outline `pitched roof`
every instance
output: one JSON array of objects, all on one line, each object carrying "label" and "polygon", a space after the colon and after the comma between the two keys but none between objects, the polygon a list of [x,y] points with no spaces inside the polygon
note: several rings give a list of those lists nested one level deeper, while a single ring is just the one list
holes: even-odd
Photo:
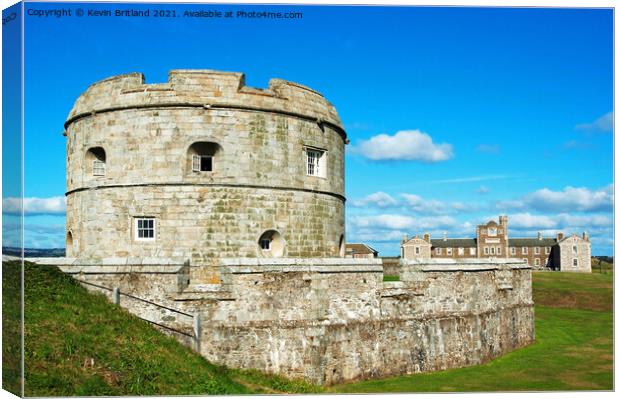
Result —
[{"label": "pitched roof", "polygon": [[509,238],[508,242],[508,246],[517,247],[547,247],[554,246],[557,242],[555,238],[540,238],[542,239],[534,238]]},{"label": "pitched roof", "polygon": [[345,247],[347,252],[351,251],[356,254],[378,254],[378,251],[377,251],[371,247],[365,244],[359,243],[347,243]]},{"label": "pitched roof", "polygon": [[449,247],[453,248],[458,247],[477,247],[476,239],[472,238],[449,238],[445,239],[431,239],[431,243],[433,247],[438,247],[442,248]]}]

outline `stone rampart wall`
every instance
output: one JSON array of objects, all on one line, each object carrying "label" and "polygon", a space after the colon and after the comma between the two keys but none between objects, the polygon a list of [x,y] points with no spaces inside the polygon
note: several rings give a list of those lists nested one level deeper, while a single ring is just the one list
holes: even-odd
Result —
[{"label": "stone rampart wall", "polygon": [[[192,292],[182,289],[187,266],[156,265],[135,267],[113,259],[104,260],[100,266],[74,264],[63,269],[90,281],[120,287],[163,304],[192,314],[200,313],[203,321],[200,348],[202,354],[211,361],[231,367],[256,368],[269,372],[310,379],[318,383],[331,384],[352,380],[443,369],[478,364],[534,342],[534,326],[530,267],[516,260],[443,260],[405,261],[401,268],[401,282],[383,282],[381,261],[366,259],[261,259],[232,258],[221,260],[222,284],[205,287],[203,292]],[[128,309],[137,313],[144,312],[143,308]]]}]

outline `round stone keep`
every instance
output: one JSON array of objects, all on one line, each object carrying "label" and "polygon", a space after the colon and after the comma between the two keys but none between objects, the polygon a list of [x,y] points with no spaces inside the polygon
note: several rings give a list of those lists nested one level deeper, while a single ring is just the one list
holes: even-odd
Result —
[{"label": "round stone keep", "polygon": [[197,254],[210,259],[229,257],[344,257],[344,148],[346,135],[335,109],[319,92],[295,83],[272,78],[266,90],[244,86],[244,74],[203,70],[170,71],[168,83],[145,85],[143,75],[138,73],[115,76],[93,84],[77,100],[65,124],[67,143],[67,256],[83,258],[130,257],[163,257],[188,258]]}]

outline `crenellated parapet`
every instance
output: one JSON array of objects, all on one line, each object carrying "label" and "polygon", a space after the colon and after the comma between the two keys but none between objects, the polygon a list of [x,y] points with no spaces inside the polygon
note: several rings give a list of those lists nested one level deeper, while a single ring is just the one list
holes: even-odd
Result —
[{"label": "crenellated parapet", "polygon": [[209,109],[242,109],[276,113],[314,121],[331,125],[346,141],[346,135],[334,106],[318,92],[301,84],[279,79],[271,79],[267,89],[254,88],[245,85],[245,75],[242,73],[207,70],[174,70],[169,72],[168,82],[159,84],[144,84],[144,74],[133,73],[114,76],[94,83],[78,98],[67,119],[65,127],[77,120],[98,113],[135,108],[139,109],[165,107],[203,107]]}]

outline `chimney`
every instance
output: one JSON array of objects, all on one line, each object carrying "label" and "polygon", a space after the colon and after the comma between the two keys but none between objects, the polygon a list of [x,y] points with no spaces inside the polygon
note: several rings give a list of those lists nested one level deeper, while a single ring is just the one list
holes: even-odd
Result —
[{"label": "chimney", "polygon": [[424,241],[428,242],[429,243],[431,242],[430,233],[424,233],[423,237]]},{"label": "chimney", "polygon": [[542,236],[541,232],[538,232],[537,235],[538,240],[542,240]]},{"label": "chimney", "polygon": [[562,240],[564,237],[564,233],[562,232],[558,232],[557,235],[557,240],[558,242]]},{"label": "chimney", "polygon": [[582,235],[583,240],[588,241],[589,241],[589,237],[588,233],[584,231]]}]

